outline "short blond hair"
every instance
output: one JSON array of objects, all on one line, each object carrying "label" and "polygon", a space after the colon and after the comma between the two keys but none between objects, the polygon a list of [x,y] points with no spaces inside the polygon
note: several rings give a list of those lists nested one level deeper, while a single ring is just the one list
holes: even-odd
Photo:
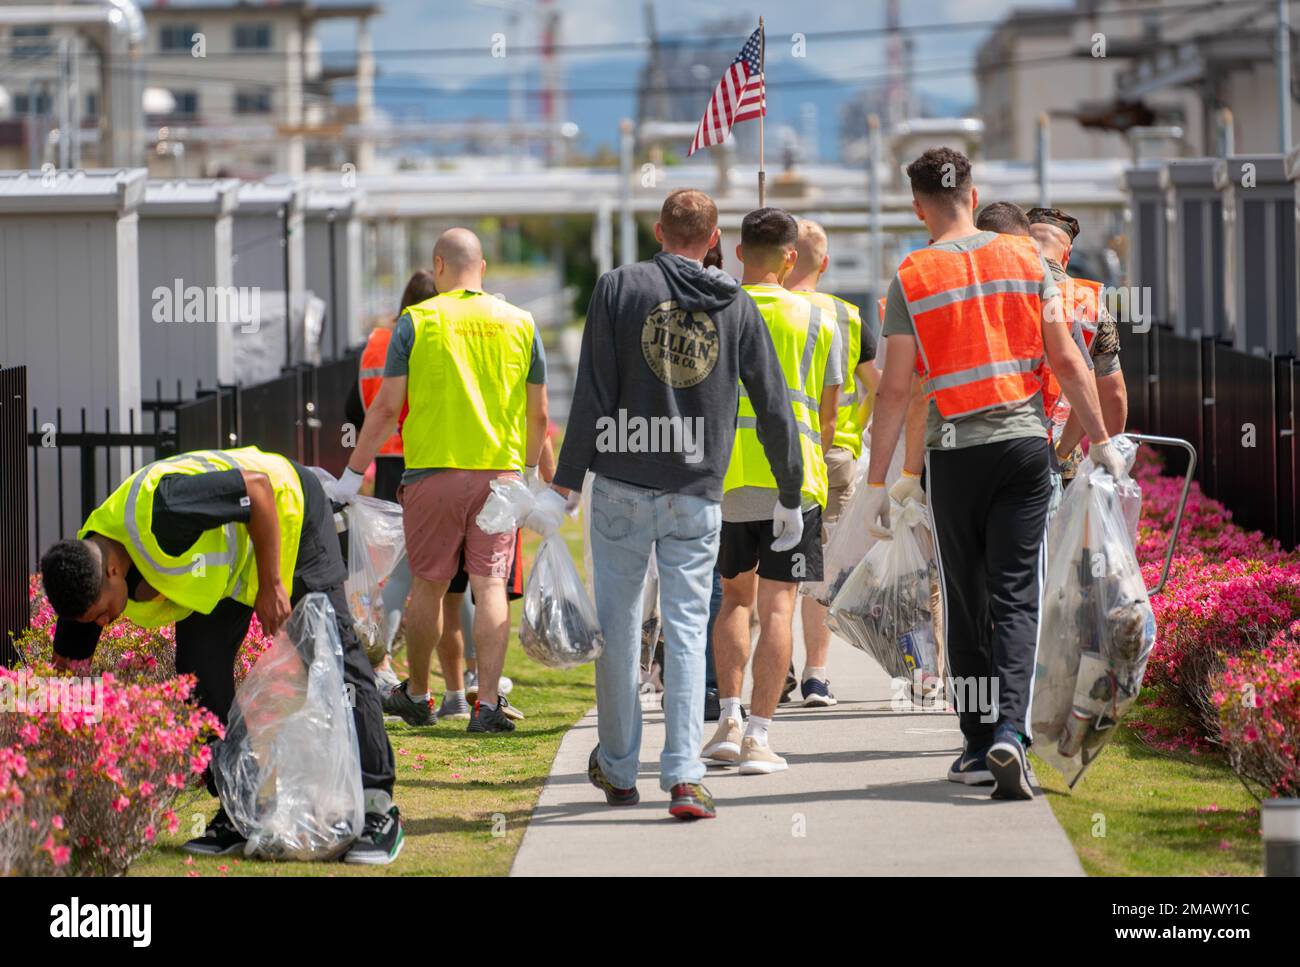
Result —
[{"label": "short blond hair", "polygon": [[794,271],[801,274],[818,272],[828,250],[828,238],[822,226],[812,219],[800,219],[798,223],[798,235],[796,243],[797,259]]},{"label": "short blond hair", "polygon": [[672,244],[688,246],[707,244],[717,226],[718,215],[716,205],[709,195],[697,189],[683,188],[670,192],[662,205],[659,220],[663,235]]}]

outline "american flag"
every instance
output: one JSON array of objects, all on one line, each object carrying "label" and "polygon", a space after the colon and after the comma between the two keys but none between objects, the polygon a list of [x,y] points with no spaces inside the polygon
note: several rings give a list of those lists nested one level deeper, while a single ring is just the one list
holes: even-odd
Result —
[{"label": "american flag", "polygon": [[699,125],[688,154],[693,154],[700,148],[722,144],[735,124],[766,115],[765,91],[762,60],[763,48],[762,27],[753,32],[716,87]]}]

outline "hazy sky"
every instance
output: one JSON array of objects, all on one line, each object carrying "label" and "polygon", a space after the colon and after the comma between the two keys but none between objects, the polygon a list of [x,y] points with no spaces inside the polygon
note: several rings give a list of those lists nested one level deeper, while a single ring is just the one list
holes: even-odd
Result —
[{"label": "hazy sky", "polygon": [[[501,6],[508,3],[527,9],[541,6],[534,0],[380,0],[385,13],[373,23],[375,45],[385,73],[418,74],[444,87],[495,76],[506,77],[505,64],[486,53],[492,34],[506,29],[508,14]],[[766,19],[770,65],[775,66],[783,53],[789,55],[790,34],[883,27],[885,6],[884,0],[814,0],[810,2],[763,3],[752,0],[654,0],[659,33],[665,36],[701,35],[705,24],[723,17],[739,17],[756,22],[760,12]],[[974,81],[968,69],[956,74],[935,74],[936,70],[970,66],[974,51],[990,30],[987,22],[999,20],[1014,4],[1009,0],[902,0],[903,26],[972,23],[971,29],[912,32],[918,89],[963,100],[974,100]],[[643,3],[638,0],[556,0],[562,13],[561,42],[586,44],[643,39]],[[810,40],[805,65],[826,76],[848,79],[868,77],[884,70],[884,43],[878,38],[856,38],[848,41]],[[521,45],[538,43],[540,19],[525,12],[520,19]],[[483,47],[483,57],[422,55],[420,51],[453,47]],[[326,49],[349,46],[349,39],[331,31],[322,35]],[[1036,0],[1033,6],[1072,6],[1071,0]],[[642,57],[628,50],[634,65],[639,66]],[[628,85],[635,85],[635,68],[629,70]],[[567,54],[565,62],[580,55]]]}]

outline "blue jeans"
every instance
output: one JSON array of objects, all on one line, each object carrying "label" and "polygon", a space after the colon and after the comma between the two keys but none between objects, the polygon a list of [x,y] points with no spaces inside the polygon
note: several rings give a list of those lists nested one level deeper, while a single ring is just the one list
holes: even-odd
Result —
[{"label": "blue jeans", "polygon": [[717,680],[713,646],[713,633],[716,620],[720,611],[722,599],[722,576],[715,563],[712,579],[712,589],[709,607],[709,615],[707,627],[706,668],[705,685],[706,689],[717,690]]},{"label": "blue jeans", "polygon": [[721,521],[721,504],[704,498],[636,486],[597,475],[593,483],[591,501],[591,539],[596,609],[605,639],[605,650],[596,663],[599,763],[607,778],[618,788],[634,787],[639,767],[642,723],[639,689],[641,634],[641,598],[651,546],[657,554],[665,654],[664,685],[666,740],[660,760],[660,787],[666,791],[680,783],[698,783],[707,771],[698,754],[702,743],[706,630]]}]

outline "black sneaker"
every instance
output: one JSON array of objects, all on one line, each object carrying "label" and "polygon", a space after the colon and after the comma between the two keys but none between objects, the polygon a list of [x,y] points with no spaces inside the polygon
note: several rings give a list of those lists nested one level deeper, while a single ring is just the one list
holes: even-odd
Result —
[{"label": "black sneaker", "polygon": [[503,699],[499,698],[497,706],[485,706],[480,702],[475,702],[467,730],[471,733],[506,733],[515,731],[515,724],[502,708]]},{"label": "black sneaker", "polygon": [[427,698],[421,703],[412,699],[409,693],[409,681],[405,681],[382,698],[381,704],[385,713],[398,716],[410,726],[427,726],[436,724],[437,715],[431,704],[431,700]]},{"label": "black sneaker", "polygon": [[190,840],[180,848],[187,853],[210,856],[222,856],[242,851],[247,839],[234,825],[222,807],[209,823],[201,836]]},{"label": "black sneaker", "polygon": [[590,753],[588,768],[588,777],[591,784],[605,792],[607,803],[612,806],[629,806],[639,804],[639,793],[635,786],[626,789],[614,786],[604,773],[598,762],[598,754],[599,744]]},{"label": "black sneaker", "polygon": [[356,865],[388,865],[396,859],[404,844],[404,833],[398,808],[394,805],[386,812],[366,812],[363,831],[344,856],[343,862]]},{"label": "black sneaker", "polygon": [[1034,796],[1029,780],[1030,772],[1024,745],[1020,735],[1008,726],[1000,726],[995,734],[994,741],[985,754],[986,761],[995,784],[992,799],[1029,800]]},{"label": "black sneaker", "polygon": [[720,718],[720,702],[718,692],[716,688],[708,688],[705,693],[704,714],[704,720],[708,722],[717,722]]},{"label": "black sneaker", "polygon": [[790,696],[800,685],[799,680],[795,674],[793,665],[791,662],[788,672],[779,700],[779,704],[784,704],[788,701]]},{"label": "black sneaker", "polygon": [[687,820],[716,818],[716,808],[712,796],[703,785],[695,783],[680,783],[672,787],[669,813],[679,819]]},{"label": "black sneaker", "polygon": [[965,749],[951,765],[947,775],[948,781],[968,785],[985,786],[994,784],[994,778],[986,763],[987,746],[976,750]]}]

